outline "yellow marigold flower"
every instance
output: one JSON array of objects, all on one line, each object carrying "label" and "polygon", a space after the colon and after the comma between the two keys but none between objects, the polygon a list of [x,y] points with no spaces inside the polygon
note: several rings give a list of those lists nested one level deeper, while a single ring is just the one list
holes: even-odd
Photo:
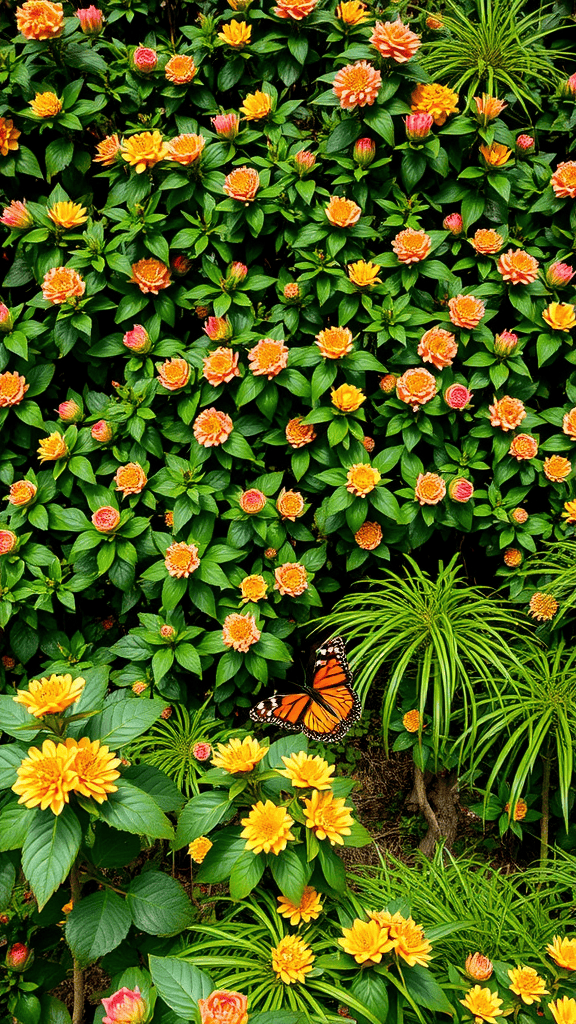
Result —
[{"label": "yellow marigold flower", "polygon": [[336,73],[333,85],[333,91],[339,100],[342,109],[349,110],[374,104],[382,84],[382,80],[380,72],[364,60],[346,66]]},{"label": "yellow marigold flower", "polygon": [[576,161],[567,161],[559,164],[551,179],[551,185],[556,196],[560,198],[576,198]]},{"label": "yellow marigold flower", "polygon": [[351,928],[343,928],[343,937],[337,940],[347,954],[352,955],[358,964],[380,963],[384,954],[395,948],[395,940],[391,938],[387,929],[381,927],[378,921],[373,919],[367,922],[360,919],[355,919]]},{"label": "yellow marigold flower", "polygon": [[48,216],[57,227],[68,228],[79,226],[87,221],[86,209],[79,204],[71,202],[59,202],[53,205],[48,211]]},{"label": "yellow marigold flower", "polygon": [[569,303],[561,303],[553,302],[542,312],[542,317],[551,329],[566,332],[572,330],[576,325],[575,306]]},{"label": "yellow marigold flower", "polygon": [[109,793],[116,792],[118,788],[113,782],[121,775],[116,769],[120,763],[120,759],[98,740],[91,741],[88,737],[84,737],[77,741],[70,738],[65,740],[66,749],[74,755],[70,766],[76,777],[72,788],[86,797],[94,799],[97,803],[102,804],[108,797]]},{"label": "yellow marigold flower", "polygon": [[532,617],[539,621],[550,621],[555,615],[558,609],[558,602],[552,595],[541,592],[537,592],[532,595],[529,604],[529,610]]},{"label": "yellow marigold flower", "polygon": [[311,788],[322,791],[329,790],[332,782],[332,776],[335,770],[335,766],[331,765],[318,755],[311,756],[304,751],[300,751],[289,756],[282,756],[282,760],[285,766],[282,770],[278,769],[278,774],[288,779],[294,788]]},{"label": "yellow marigold flower", "polygon": [[218,38],[225,44],[235,49],[242,49],[251,42],[251,36],[252,28],[244,22],[239,22],[234,19],[222,27],[222,31],[218,33]]},{"label": "yellow marigold flower", "polygon": [[137,133],[124,139],[121,145],[121,156],[129,165],[134,167],[138,174],[142,173],[149,168],[153,167],[168,156],[169,152],[168,144],[164,142],[159,131]]},{"label": "yellow marigold flower", "polygon": [[15,371],[6,371],[0,375],[0,409],[19,404],[23,399],[29,387],[24,376],[22,376]]},{"label": "yellow marigold flower", "polygon": [[392,248],[400,262],[408,265],[424,260],[429,254],[431,247],[431,241],[430,236],[423,231],[416,230],[411,228],[405,228],[393,239]]},{"label": "yellow marigold flower", "polygon": [[362,390],[353,385],[343,384],[340,387],[331,391],[331,399],[332,403],[338,410],[346,413],[356,411],[366,399]]},{"label": "yellow marigold flower", "polygon": [[570,997],[564,996],[548,1003],[548,1008],[557,1024],[576,1024],[576,999]]},{"label": "yellow marigold flower", "polygon": [[[313,441],[317,436],[313,424],[302,424],[303,417],[296,417],[288,421],[285,430],[286,440],[291,447],[297,449],[305,446]],[[575,438],[576,440],[576,424],[575,426]]]},{"label": "yellow marigold flower", "polygon": [[352,200],[347,199],[339,196],[332,196],[325,208],[325,213],[328,220],[334,227],[350,227],[357,223],[362,213],[360,206]]},{"label": "yellow marigold flower", "polygon": [[351,834],[351,827],[353,820],[350,808],[345,805],[345,798],[336,798],[332,792],[315,790],[310,797],[304,800],[305,807],[304,814],[306,821],[306,827],[312,829],[319,840],[328,839],[332,845],[344,845],[343,837]]},{"label": "yellow marigold flower", "polygon": [[290,830],[294,822],[285,807],[277,806],[269,799],[264,804],[261,800],[252,806],[248,817],[241,819],[241,824],[245,826],[240,836],[246,839],[245,850],[252,850],[256,855],[262,852],[277,855],[285,849],[289,840],[294,840],[295,837]]},{"label": "yellow marigold flower", "polygon": [[510,547],[505,549],[503,557],[504,564],[508,567],[513,568],[519,567],[523,561],[523,557],[522,553],[519,549]]},{"label": "yellow marigold flower", "polygon": [[256,376],[265,375],[269,381],[287,367],[289,350],[282,340],[270,338],[262,338],[248,353],[251,372]]},{"label": "yellow marigold flower", "polygon": [[380,265],[370,262],[360,261],[348,265],[348,274],[349,280],[359,288],[371,288],[380,283],[382,283],[382,279],[377,276],[381,268]]},{"label": "yellow marigold flower", "polygon": [[268,94],[261,91],[257,91],[247,95],[242,106],[240,107],[240,111],[244,116],[247,121],[260,120],[269,116],[272,111],[272,97]]},{"label": "yellow marigold flower", "polygon": [[34,99],[28,102],[33,112],[38,118],[49,118],[54,117],[60,113],[62,109],[62,103],[57,94],[52,91],[47,91],[42,93],[36,93]]},{"label": "yellow marigold flower", "polygon": [[304,514],[305,508],[305,503],[301,493],[293,490],[289,490],[282,488],[276,503],[276,507],[282,519],[294,522],[298,518]]},{"label": "yellow marigold flower", "polygon": [[204,836],[200,836],[189,844],[188,849],[188,854],[194,862],[199,864],[202,863],[210,849],[213,847],[212,841],[208,838]]},{"label": "yellow marigold flower", "polygon": [[524,285],[532,283],[537,280],[538,276],[539,263],[535,258],[523,250],[519,250],[509,249],[507,253],[502,254],[499,259],[497,266],[499,272],[502,276],[503,280],[508,282],[513,285],[523,284]]},{"label": "yellow marigold flower", "polygon": [[272,969],[285,984],[304,983],[307,975],[313,968],[314,956],[308,944],[301,939],[294,935],[288,935],[281,939],[277,946],[272,949]]},{"label": "yellow marigold flower", "polygon": [[411,95],[411,111],[416,112],[430,113],[434,119],[434,123],[438,126],[443,125],[450,114],[458,112],[458,95],[449,88],[438,83],[426,84],[419,83]]},{"label": "yellow marigold flower", "polygon": [[197,162],[202,154],[205,146],[205,140],[203,136],[189,133],[180,135],[171,140],[167,143],[169,159],[182,165],[187,166]]},{"label": "yellow marigold flower", "polygon": [[315,343],[318,347],[323,358],[334,359],[339,359],[349,354],[353,348],[353,336],[350,328],[333,327],[321,330],[315,338]]},{"label": "yellow marigold flower", "polygon": [[368,464],[362,464],[358,463],[353,465],[348,469],[346,489],[351,493],[358,497],[364,497],[373,490],[381,479],[381,473],[375,468]]},{"label": "yellow marigold flower", "polygon": [[415,498],[421,506],[426,505],[437,505],[446,496],[446,485],[444,479],[437,474],[429,472],[425,474],[420,473],[417,478],[415,488]]},{"label": "yellow marigold flower", "polygon": [[417,351],[424,361],[430,363],[440,370],[451,365],[458,352],[458,347],[454,334],[439,327],[433,327],[426,331],[420,340]]},{"label": "yellow marigold flower", "polygon": [[266,755],[268,751],[268,746],[261,747],[258,740],[252,737],[246,737],[243,739],[233,738],[226,744],[219,743],[211,763],[216,767],[224,770],[231,774],[243,773],[252,771],[255,767]]},{"label": "yellow marigold flower", "polygon": [[193,422],[193,433],[198,443],[204,447],[214,447],[225,443],[233,429],[233,421],[229,415],[213,407],[202,411]]},{"label": "yellow marigold flower", "polygon": [[496,254],[501,248],[503,244],[503,238],[499,233],[492,229],[477,229],[473,237],[469,241],[476,251],[481,254]]},{"label": "yellow marigold flower", "polygon": [[469,977],[477,981],[482,981],[487,980],[492,976],[493,970],[493,963],[481,953],[477,952],[468,956],[465,962],[465,970]]},{"label": "yellow marigold flower", "polygon": [[49,808],[56,815],[61,814],[65,804],[69,802],[69,796],[78,778],[72,766],[75,754],[62,743],[55,744],[52,740],[44,740],[41,749],[32,746],[28,751],[28,758],[24,759],[17,771],[18,779],[11,789],[20,796],[18,803],[30,808],[38,806],[43,810]]},{"label": "yellow marigold flower", "polygon": [[465,998],[459,1001],[476,1020],[484,1021],[487,1024],[496,1024],[496,1017],[501,1015],[499,1010],[503,1004],[503,1000],[498,997],[497,993],[493,993],[488,987],[483,987],[476,985],[467,992]]},{"label": "yellow marigold flower", "polygon": [[399,956],[411,967],[419,965],[427,968],[432,947],[425,937],[422,927],[415,923],[410,916],[408,919],[392,924],[389,931],[390,936],[395,942],[395,953]]},{"label": "yellow marigold flower", "polygon": [[569,459],[558,455],[553,455],[544,459],[543,466],[543,471],[546,477],[553,482],[563,482],[572,471],[572,465]]},{"label": "yellow marigold flower", "polygon": [[242,603],[249,602],[258,602],[266,597],[268,586],[264,579],[261,575],[254,574],[244,577],[240,584],[240,587],[242,599]]},{"label": "yellow marigold flower", "polygon": [[277,897],[278,905],[277,912],[282,916],[289,919],[290,924],[296,926],[302,922],[307,923],[319,917],[322,911],[322,903],[316,890],[310,886],[306,886],[298,905],[293,904],[286,896],[281,896]]},{"label": "yellow marigold flower", "polygon": [[572,500],[564,503],[564,510],[561,515],[561,517],[566,519],[567,524],[571,524],[576,523],[576,500]]},{"label": "yellow marigold flower", "polygon": [[368,18],[368,10],[367,5],[360,0],[344,0],[336,7],[336,17],[341,20],[344,24],[354,26],[364,23]]},{"label": "yellow marigold flower", "polygon": [[118,135],[114,134],[104,138],[96,147],[97,155],[93,158],[93,162],[99,162],[105,167],[113,166],[121,153],[122,144]]},{"label": "yellow marigold flower", "polygon": [[68,449],[64,437],[58,432],[54,432],[47,437],[39,441],[38,455],[41,463],[58,460],[64,457],[68,454]]},{"label": "yellow marigold flower", "polygon": [[73,678],[71,674],[61,675],[52,674],[49,678],[44,677],[30,681],[28,690],[18,690],[17,695],[13,697],[14,702],[21,704],[27,709],[28,713],[38,718],[48,715],[59,714],[71,705],[78,702],[85,686],[85,679],[81,677]]},{"label": "yellow marigold flower", "polygon": [[576,971],[576,936],[571,938],[565,936],[555,935],[552,942],[546,947],[546,951],[558,966],[565,969]]},{"label": "yellow marigold flower", "polygon": [[16,16],[17,28],[26,39],[42,41],[59,37],[64,29],[63,5],[49,0],[28,0],[16,9]]},{"label": "yellow marigold flower", "polygon": [[499,427],[505,432],[517,428],[527,414],[523,402],[519,399],[506,395],[496,401],[489,407],[490,417],[490,424],[494,427]]},{"label": "yellow marigold flower", "polygon": [[171,577],[180,579],[183,578],[187,579],[200,566],[200,560],[198,556],[198,547],[193,544],[188,544],[184,542],[175,542],[166,549],[165,556],[165,565],[168,572]]},{"label": "yellow marigold flower", "polygon": [[417,732],[420,728],[421,716],[419,710],[415,709],[409,711],[403,716],[402,723],[404,727],[408,732],[413,733]]},{"label": "yellow marigold flower", "polygon": [[0,155],[4,156],[8,156],[10,151],[17,151],[20,144],[16,141],[22,133],[14,127],[13,121],[4,117],[0,117]]},{"label": "yellow marigold flower", "polygon": [[[426,369],[419,367],[415,367],[408,370],[398,379],[394,379],[398,397],[402,401],[411,405],[414,411],[418,410],[420,406],[433,399],[437,392],[436,378]],[[386,382],[389,377],[392,381],[393,375],[388,375],[381,381]],[[388,393],[391,389],[387,386],[384,390]]]},{"label": "yellow marigold flower", "polygon": [[489,166],[499,167],[505,165],[512,156],[512,151],[504,145],[494,142],[488,146],[484,144],[479,147],[479,150],[484,159]]},{"label": "yellow marigold flower", "polygon": [[165,76],[171,83],[180,85],[187,84],[192,81],[197,72],[197,69],[193,57],[188,55],[174,55],[169,60],[165,66]]},{"label": "yellow marigold flower", "polygon": [[309,586],[307,571],[303,565],[297,562],[289,562],[278,566],[275,570],[275,580],[274,589],[279,591],[281,596],[297,597],[302,595]]},{"label": "yellow marigold flower", "polygon": [[354,537],[356,544],[363,550],[369,551],[374,550],[378,547],[382,541],[383,535],[382,528],[378,523],[365,521],[355,534]]}]

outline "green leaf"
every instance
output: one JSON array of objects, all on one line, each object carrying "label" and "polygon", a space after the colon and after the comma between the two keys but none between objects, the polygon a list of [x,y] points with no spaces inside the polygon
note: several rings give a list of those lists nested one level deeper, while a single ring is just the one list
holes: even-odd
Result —
[{"label": "green leaf", "polygon": [[238,835],[237,829],[233,831],[224,829],[214,835],[212,848],[208,852],[198,869],[194,879],[199,883],[204,882],[214,883],[227,880],[236,861],[245,850],[246,840]]},{"label": "green leaf", "polygon": [[84,732],[92,740],[99,739],[111,749],[115,750],[144,733],[151,725],[159,719],[162,712],[166,706],[165,702],[157,698],[149,700],[140,700],[133,697],[129,697],[113,703],[89,721]]},{"label": "green leaf", "polygon": [[8,851],[21,848],[37,812],[15,802],[8,806],[3,808],[0,818],[0,852]]},{"label": "green leaf", "polygon": [[4,910],[9,904],[13,888],[16,878],[16,869],[12,859],[3,852],[0,856],[0,910]]},{"label": "green leaf", "polygon": [[65,140],[61,136],[49,144],[46,149],[45,154],[46,168],[49,179],[61,171],[70,164],[74,153],[74,145],[72,141]]},{"label": "green leaf", "polygon": [[281,892],[285,896],[297,907],[300,903],[304,889],[309,879],[309,872],[297,854],[293,849],[288,848],[270,861],[272,875]]},{"label": "green leaf", "polygon": [[17,744],[7,744],[0,746],[0,790],[11,788],[17,779],[16,769],[19,767],[23,759],[27,756],[27,749]]},{"label": "green leaf", "polygon": [[153,797],[161,809],[166,812],[177,810],[182,806],[185,800],[180,790],[170,778],[161,770],[151,765],[145,764],[131,766],[123,772],[123,777]]},{"label": "green leaf", "polygon": [[325,151],[329,154],[338,152],[355,142],[360,135],[362,130],[361,124],[358,120],[351,118],[343,121],[336,126],[330,135],[326,143]]},{"label": "green leaf", "polygon": [[66,920],[66,939],[71,950],[81,967],[85,967],[114,949],[126,938],[131,924],[131,917],[126,901],[110,889],[105,889],[88,896],[76,903]]},{"label": "green leaf", "polygon": [[387,985],[384,979],[373,971],[367,970],[356,973],[351,989],[352,994],[379,1020],[385,1023],[389,1018],[389,1003]]},{"label": "green leaf", "polygon": [[207,975],[185,960],[174,957],[161,957],[149,955],[149,964],[152,980],[164,1002],[184,1021],[197,1020],[198,1000],[207,997],[214,988],[212,981]]},{"label": "green leaf", "polygon": [[250,850],[246,850],[237,860],[230,874],[230,897],[235,900],[242,899],[249,895],[258,884],[265,870],[266,860],[262,855],[256,855]]},{"label": "green leaf", "polygon": [[99,820],[95,827],[95,839],[93,845],[86,851],[89,861],[99,868],[121,867],[127,865],[137,857],[140,852],[141,844],[138,836],[130,833],[122,832],[110,827]]},{"label": "green leaf", "polygon": [[343,862],[332,849],[327,839],[319,843],[319,860],[325,879],[330,887],[339,892],[343,892],[347,889],[345,870]]},{"label": "green leaf", "polygon": [[174,846],[177,850],[202,835],[208,834],[226,815],[231,816],[234,812],[234,808],[230,805],[227,791],[215,790],[194,797],[187,803],[179,818]]},{"label": "green leaf", "polygon": [[177,934],[190,926],[193,919],[192,905],[182,886],[176,880],[161,872],[153,870],[141,874],[132,879],[129,886],[127,902],[135,927],[150,934],[167,936]]},{"label": "green leaf", "polygon": [[146,793],[121,778],[116,781],[118,788],[117,792],[109,794],[107,799],[99,808],[100,817],[114,828],[140,835],[146,835],[150,838],[173,838],[173,830],[169,821],[160,809],[153,798]]},{"label": "green leaf", "polygon": [[412,967],[403,967],[403,976],[407,990],[417,1004],[431,1010],[454,1016],[454,1009],[443,990],[431,974],[429,970],[419,965]]},{"label": "green leaf", "polygon": [[23,845],[22,854],[22,869],[37,899],[39,910],[41,910],[54,891],[65,881],[77,855],[81,843],[82,833],[79,821],[69,805],[65,805],[60,815],[53,814],[51,810],[40,811],[35,815]]},{"label": "green leaf", "polygon": [[71,1024],[71,1018],[65,1004],[59,999],[46,993],[41,996],[41,1013],[40,1024]]},{"label": "green leaf", "polygon": [[471,225],[477,221],[483,215],[485,204],[485,200],[483,196],[473,192],[467,194],[462,203],[461,212],[465,231],[467,231]]}]

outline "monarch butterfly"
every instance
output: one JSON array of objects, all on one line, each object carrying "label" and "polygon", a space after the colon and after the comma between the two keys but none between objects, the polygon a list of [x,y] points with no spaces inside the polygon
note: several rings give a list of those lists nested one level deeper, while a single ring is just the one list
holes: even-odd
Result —
[{"label": "monarch butterfly", "polygon": [[272,696],[264,699],[251,709],[250,716],[253,721],[263,723],[274,723],[289,731],[300,731],[309,738],[326,742],[339,741],[359,719],[362,711],[360,700],[351,686],[352,676],[346,657],[344,642],[341,637],[337,637],[317,649],[309,684],[302,687],[302,692]]}]

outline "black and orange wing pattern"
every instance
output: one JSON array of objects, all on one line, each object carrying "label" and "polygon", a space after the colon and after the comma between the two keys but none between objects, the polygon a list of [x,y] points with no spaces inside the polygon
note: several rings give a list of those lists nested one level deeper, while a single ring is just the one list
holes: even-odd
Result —
[{"label": "black and orange wing pattern", "polygon": [[310,685],[304,688],[302,692],[291,694],[277,695],[264,699],[251,709],[250,716],[256,722],[274,723],[289,731],[300,731],[309,738],[326,742],[334,742],[342,738],[354,723],[359,720],[362,709],[358,696],[352,688],[352,677],[346,657],[344,642],[340,636],[317,649]]}]

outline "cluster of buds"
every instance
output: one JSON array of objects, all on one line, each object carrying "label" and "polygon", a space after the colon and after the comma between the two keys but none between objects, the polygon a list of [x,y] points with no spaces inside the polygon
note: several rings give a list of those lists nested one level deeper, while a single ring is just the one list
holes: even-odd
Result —
[{"label": "cluster of buds", "polygon": [[373,140],[364,137],[357,140],[354,146],[353,153],[353,158],[360,168],[365,169],[372,163],[376,155],[376,146]]},{"label": "cluster of buds", "polygon": [[284,286],[283,293],[284,297],[287,301],[292,302],[298,302],[300,298],[300,290],[299,285],[295,282],[289,282]]},{"label": "cluster of buds", "polygon": [[420,112],[414,114],[408,115],[405,120],[406,136],[410,142],[419,142],[424,140],[429,136],[434,120],[431,114],[424,112]]},{"label": "cluster of buds", "polygon": [[534,150],[535,141],[533,137],[527,134],[522,134],[517,137],[515,145],[517,155],[530,155]]},{"label": "cluster of buds", "polygon": [[238,262],[233,262],[228,269],[226,277],[222,279],[221,286],[223,291],[234,291],[239,285],[243,283],[247,276],[248,272],[248,267],[242,263]]},{"label": "cluster of buds", "polygon": [[500,334],[496,334],[494,344],[494,353],[501,358],[506,358],[513,355],[517,350],[519,341],[518,337],[515,333],[505,330]]}]

